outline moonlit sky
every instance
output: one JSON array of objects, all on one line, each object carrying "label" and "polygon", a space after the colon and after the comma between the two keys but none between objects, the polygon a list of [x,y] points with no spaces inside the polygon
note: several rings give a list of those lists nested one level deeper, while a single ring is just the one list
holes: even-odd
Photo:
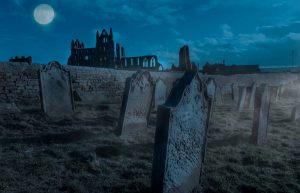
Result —
[{"label": "moonlit sky", "polygon": [[[199,0],[51,0],[40,1],[34,0],[3,0],[0,7],[0,61],[7,61],[10,57],[18,55],[32,56],[35,63],[47,63],[52,60],[57,60],[65,64],[70,53],[70,40],[77,38],[85,42],[86,47],[95,47],[95,34],[97,29],[112,27],[115,33],[115,40],[125,46],[127,56],[131,56],[151,54],[158,54],[160,62],[167,68],[173,63],[178,64],[178,52],[180,47],[185,44],[190,46],[192,60],[201,66],[207,61],[211,63],[220,62],[225,59],[227,64],[259,64],[263,66],[283,66],[300,65],[300,0],[294,0]],[[51,24],[43,26],[33,20],[33,9],[41,3],[47,3],[54,8],[56,16]],[[292,58],[294,49],[294,63]]]}]

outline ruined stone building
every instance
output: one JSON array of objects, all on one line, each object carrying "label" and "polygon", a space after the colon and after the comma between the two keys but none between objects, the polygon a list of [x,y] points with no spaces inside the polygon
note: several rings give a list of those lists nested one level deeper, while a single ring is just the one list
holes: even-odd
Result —
[{"label": "ruined stone building", "polygon": [[85,48],[85,45],[77,39],[78,40],[72,40],[71,45],[71,54],[68,60],[68,65],[79,66],[83,66],[98,67],[107,68],[130,69],[145,69],[158,70],[161,66],[158,61],[157,55],[151,55],[132,57],[125,57],[125,51],[124,47],[122,47],[117,43],[115,49],[115,43],[114,41],[112,27],[108,33],[104,28],[100,34],[97,30],[96,37],[96,48]]},{"label": "ruined stone building", "polygon": [[22,57],[17,56],[13,58],[11,58],[10,57],[9,62],[16,62],[25,63],[32,64],[32,57],[31,56],[27,57],[21,56]]},{"label": "ruined stone building", "polygon": [[189,69],[191,66],[190,56],[189,47],[187,45],[183,46],[181,49],[180,47],[179,56],[179,67],[182,69]]},{"label": "ruined stone building", "polygon": [[171,70],[174,71],[197,71],[198,68],[197,67],[195,63],[191,62],[190,57],[189,47],[186,45],[181,48],[180,47],[179,56],[179,67],[176,67],[173,65]]}]

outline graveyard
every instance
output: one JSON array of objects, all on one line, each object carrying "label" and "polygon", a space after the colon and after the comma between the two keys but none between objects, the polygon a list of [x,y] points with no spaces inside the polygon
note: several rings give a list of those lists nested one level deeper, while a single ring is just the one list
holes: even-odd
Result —
[{"label": "graveyard", "polygon": [[70,67],[64,67],[55,61],[45,65],[32,65],[12,63],[1,63],[0,75],[1,83],[4,87],[1,96],[0,137],[0,191],[5,193],[20,192],[72,192],[81,193],[90,192],[125,193],[152,192],[234,192],[238,193],[267,192],[300,192],[300,152],[299,107],[300,103],[299,82],[299,73],[275,73],[248,75],[214,76],[190,72],[183,73],[138,71],[128,71]]}]

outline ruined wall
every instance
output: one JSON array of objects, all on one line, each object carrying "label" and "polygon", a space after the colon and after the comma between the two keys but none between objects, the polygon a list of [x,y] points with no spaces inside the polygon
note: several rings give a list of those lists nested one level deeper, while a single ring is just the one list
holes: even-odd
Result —
[{"label": "ruined wall", "polygon": [[[89,103],[121,103],[125,86],[125,82],[128,77],[133,76],[131,75],[137,71],[107,69],[101,68],[66,66],[64,67],[71,72],[71,76],[73,91],[77,94],[81,101],[76,102]],[[0,102],[15,102],[18,106],[20,105],[40,107],[40,95],[38,71],[43,66],[38,64],[30,65],[23,63],[0,62]],[[161,78],[167,84],[168,88],[171,88],[174,81],[182,76],[182,73],[158,72],[150,72],[154,80]]]},{"label": "ruined wall", "polygon": [[38,70],[40,67],[40,65],[29,65],[25,63],[0,63],[0,102],[14,102],[19,105],[25,105],[25,106],[29,105],[36,106],[40,104],[39,84],[38,77]]},{"label": "ruined wall", "polygon": [[[121,104],[125,86],[126,79],[134,74],[137,71],[122,70],[118,70],[101,68],[79,67],[72,67],[68,66],[67,68],[71,73],[72,85],[73,89],[79,96],[83,102],[92,103],[90,102],[99,103],[119,103]],[[171,89],[173,82],[177,79],[182,77],[182,73],[153,72],[150,73],[154,80],[160,79],[164,80],[165,84]]]},{"label": "ruined wall", "polygon": [[[133,75],[136,71],[124,70],[119,70],[87,67],[65,66],[65,68],[71,72],[72,87],[77,97],[76,103],[82,102],[91,104],[102,103],[117,103],[121,104],[124,90],[125,88],[125,82],[127,78]],[[40,93],[38,72],[42,65],[35,64],[31,65],[23,63],[0,62],[0,102],[14,102],[19,106],[34,106],[40,108]],[[226,76],[202,76],[206,79],[210,77],[214,78],[218,84],[225,85],[230,85],[235,82],[239,85],[252,85],[254,81],[260,84],[263,83],[276,86],[293,82],[297,79],[299,82],[299,74],[293,73],[268,73],[266,74],[240,75]],[[159,79],[163,80],[169,92],[172,87],[173,82],[183,76],[183,72],[164,72],[150,71],[151,75],[155,81]]]}]

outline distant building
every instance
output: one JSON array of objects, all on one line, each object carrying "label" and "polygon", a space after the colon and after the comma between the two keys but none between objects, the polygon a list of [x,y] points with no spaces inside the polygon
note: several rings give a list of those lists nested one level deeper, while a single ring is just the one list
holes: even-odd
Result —
[{"label": "distant building", "polygon": [[174,71],[197,71],[198,68],[194,62],[191,62],[190,57],[189,47],[186,45],[181,48],[180,47],[179,56],[179,67],[175,67],[173,64],[171,70]]},{"label": "distant building", "polygon": [[182,69],[190,69],[191,67],[190,55],[189,48],[186,44],[185,47],[184,45],[181,49],[180,47],[179,56],[179,67]]},{"label": "distant building", "polygon": [[17,57],[11,58],[10,57],[9,62],[18,62],[32,64],[32,57],[31,56],[27,57],[21,56],[22,57],[15,56]]},{"label": "distant building", "polygon": [[241,74],[247,74],[260,73],[261,71],[259,67],[259,65],[235,65],[227,66],[225,65],[225,61],[223,61],[223,64],[212,64],[206,63],[204,67],[203,68],[203,73],[207,74],[220,75],[224,75]]},{"label": "distant building", "polygon": [[158,70],[161,66],[158,61],[157,55],[151,55],[132,57],[125,57],[125,51],[124,47],[122,47],[117,42],[115,50],[115,45],[112,28],[111,28],[109,34],[104,28],[100,35],[98,30],[96,36],[96,48],[85,48],[85,45],[77,39],[78,40],[72,40],[71,45],[71,54],[68,60],[68,65],[79,66],[84,66],[99,67],[108,68],[131,69],[147,69]]}]

